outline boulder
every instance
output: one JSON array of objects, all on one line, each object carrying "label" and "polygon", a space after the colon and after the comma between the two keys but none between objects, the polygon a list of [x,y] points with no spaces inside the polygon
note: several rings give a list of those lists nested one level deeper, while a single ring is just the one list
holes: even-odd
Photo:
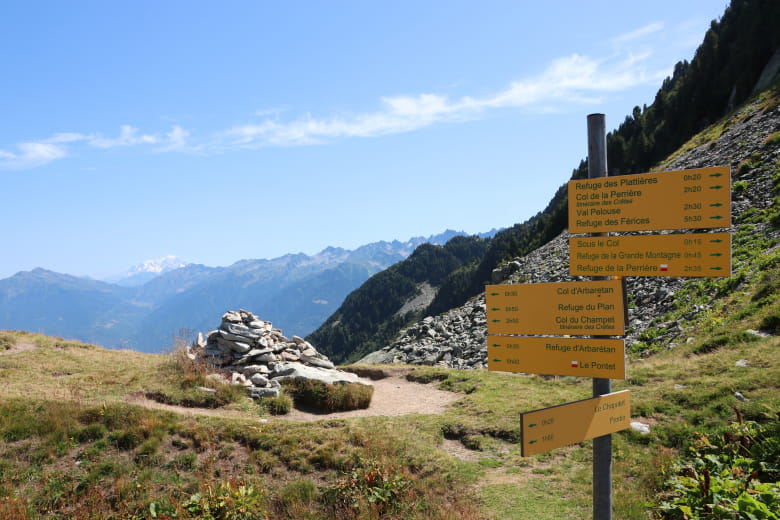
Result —
[{"label": "boulder", "polygon": [[357,383],[369,386],[373,386],[371,382],[362,379],[355,374],[342,371],[304,365],[296,362],[280,363],[281,367],[278,368],[276,373],[272,375],[273,380],[282,381],[292,379],[305,379],[319,381],[323,383],[330,384]]}]

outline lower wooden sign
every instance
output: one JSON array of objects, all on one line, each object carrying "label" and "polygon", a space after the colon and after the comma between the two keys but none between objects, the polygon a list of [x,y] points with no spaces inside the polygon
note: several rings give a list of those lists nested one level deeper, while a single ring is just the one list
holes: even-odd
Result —
[{"label": "lower wooden sign", "polygon": [[630,390],[625,390],[592,398],[564,404],[521,414],[521,429],[522,437],[521,452],[522,456],[528,456],[613,433],[628,428],[630,424]]},{"label": "lower wooden sign", "polygon": [[504,336],[487,336],[488,370],[495,371],[615,379],[625,379],[625,354],[624,341],[617,339],[599,339]]}]

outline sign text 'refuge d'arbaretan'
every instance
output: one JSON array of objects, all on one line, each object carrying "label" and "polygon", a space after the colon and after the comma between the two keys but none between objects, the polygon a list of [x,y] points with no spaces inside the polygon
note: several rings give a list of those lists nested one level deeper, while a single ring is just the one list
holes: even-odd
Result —
[{"label": "sign text 'refuge d'arbaretan'", "polygon": [[621,339],[502,336],[487,336],[488,369],[492,371],[614,379],[625,379],[625,342]]},{"label": "sign text 'refuge d'arbaretan'", "polygon": [[731,233],[692,233],[686,234],[648,235],[609,237],[573,237],[569,239],[570,259],[570,275],[575,276],[644,276],[715,277],[726,277],[731,275]]},{"label": "sign text 'refuge d'arbaretan'", "polygon": [[622,280],[603,280],[601,281],[553,283],[490,285],[486,287],[487,324],[488,334],[541,335],[590,335],[594,334],[609,335],[623,335],[625,327],[625,311]]},{"label": "sign text 'refuge d'arbaretan'", "polygon": [[630,391],[624,390],[605,395],[521,414],[522,456],[528,456],[613,433],[630,427]]},{"label": "sign text 'refuge d'arbaretan'", "polygon": [[709,168],[609,177],[569,181],[568,186],[569,232],[574,233],[597,233],[623,231],[728,228],[731,224],[730,193],[730,168],[726,166]]}]

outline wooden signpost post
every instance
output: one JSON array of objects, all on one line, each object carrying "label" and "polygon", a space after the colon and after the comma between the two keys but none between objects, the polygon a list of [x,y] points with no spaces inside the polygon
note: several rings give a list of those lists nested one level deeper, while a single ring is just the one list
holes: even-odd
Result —
[{"label": "wooden signpost post", "polygon": [[624,335],[626,316],[624,276],[731,276],[731,237],[729,233],[648,234],[629,236],[609,236],[614,232],[728,228],[731,224],[730,195],[730,170],[728,166],[658,173],[607,177],[604,114],[588,115],[589,179],[568,182],[569,232],[588,235],[570,238],[570,275],[597,277],[592,282],[486,285],[488,369],[494,371],[593,377],[593,398],[520,414],[523,457],[593,438],[593,520],[612,519],[612,482],[611,433],[630,427],[630,391],[611,392],[611,379],[625,379],[625,341],[611,337]]}]

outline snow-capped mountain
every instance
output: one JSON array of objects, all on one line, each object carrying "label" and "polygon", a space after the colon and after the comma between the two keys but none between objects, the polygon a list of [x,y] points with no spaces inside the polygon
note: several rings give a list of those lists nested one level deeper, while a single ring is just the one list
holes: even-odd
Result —
[{"label": "snow-capped mountain", "polygon": [[132,267],[122,274],[104,280],[121,286],[130,287],[140,286],[163,273],[186,266],[187,264],[177,257],[173,255],[167,255],[162,258],[144,261]]}]

